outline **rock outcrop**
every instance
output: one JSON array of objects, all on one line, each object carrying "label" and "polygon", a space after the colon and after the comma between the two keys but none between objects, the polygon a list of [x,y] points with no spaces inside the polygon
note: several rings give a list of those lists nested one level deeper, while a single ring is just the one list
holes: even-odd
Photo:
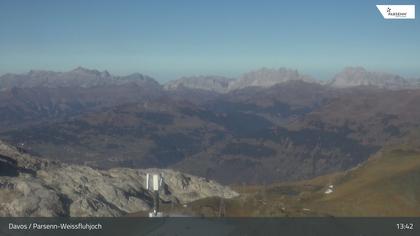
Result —
[{"label": "rock outcrop", "polygon": [[183,204],[203,198],[216,196],[226,198],[232,198],[239,195],[229,188],[212,181],[175,171],[164,169],[138,169],[118,168],[107,170],[98,170],[84,166],[72,165],[35,158],[23,152],[0,141],[0,200],[0,216],[32,216],[45,217],[68,216],[93,217],[112,216],[121,216],[128,213],[150,210],[152,202],[152,194],[144,188],[146,173],[160,172],[164,179],[164,190],[161,195],[161,200],[165,202],[174,202]]}]

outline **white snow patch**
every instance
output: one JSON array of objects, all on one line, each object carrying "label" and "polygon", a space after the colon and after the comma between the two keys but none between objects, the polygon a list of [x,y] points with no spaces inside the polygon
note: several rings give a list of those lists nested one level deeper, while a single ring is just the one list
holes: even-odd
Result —
[{"label": "white snow patch", "polygon": [[333,185],[329,185],[325,192],[323,193],[328,194],[329,194],[333,193],[334,189],[333,191],[334,187]]},{"label": "white snow patch", "polygon": [[332,189],[328,189],[323,193],[328,194],[330,194],[334,191]]}]

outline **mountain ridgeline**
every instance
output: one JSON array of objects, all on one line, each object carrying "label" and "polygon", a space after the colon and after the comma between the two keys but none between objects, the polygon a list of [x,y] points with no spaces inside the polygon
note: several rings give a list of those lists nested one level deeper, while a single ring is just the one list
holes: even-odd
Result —
[{"label": "mountain ridgeline", "polygon": [[147,75],[114,76],[107,72],[80,68],[67,72],[32,71],[27,74],[7,74],[0,77],[0,138],[32,154],[73,164],[83,164],[94,168],[107,169],[118,167],[141,168],[169,168],[229,184],[256,184],[307,179],[334,172],[347,170],[361,164],[383,147],[414,141],[420,127],[420,94],[419,81],[385,73],[367,71],[359,67],[346,68],[329,81],[318,81],[289,68],[269,69],[265,68],[247,73],[236,79],[213,76],[184,77],[162,85]]}]

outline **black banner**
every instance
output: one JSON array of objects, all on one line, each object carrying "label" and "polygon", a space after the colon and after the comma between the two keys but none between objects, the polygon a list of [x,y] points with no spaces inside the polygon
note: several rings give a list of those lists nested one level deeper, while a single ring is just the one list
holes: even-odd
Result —
[{"label": "black banner", "polygon": [[301,236],[317,235],[322,236],[376,236],[399,235],[420,235],[420,218],[192,218],[181,217],[177,218],[0,218],[0,236],[8,236],[37,235],[41,236],[56,235],[105,235],[129,236],[134,235],[192,235],[196,236],[211,235],[233,235],[250,236],[259,235],[268,236],[272,235]]}]

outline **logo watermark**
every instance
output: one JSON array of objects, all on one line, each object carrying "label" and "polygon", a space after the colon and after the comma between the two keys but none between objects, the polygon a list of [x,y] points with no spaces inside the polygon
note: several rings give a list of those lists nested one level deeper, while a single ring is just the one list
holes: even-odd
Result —
[{"label": "logo watermark", "polygon": [[415,19],[415,5],[376,5],[376,6],[384,18],[385,19]]}]

